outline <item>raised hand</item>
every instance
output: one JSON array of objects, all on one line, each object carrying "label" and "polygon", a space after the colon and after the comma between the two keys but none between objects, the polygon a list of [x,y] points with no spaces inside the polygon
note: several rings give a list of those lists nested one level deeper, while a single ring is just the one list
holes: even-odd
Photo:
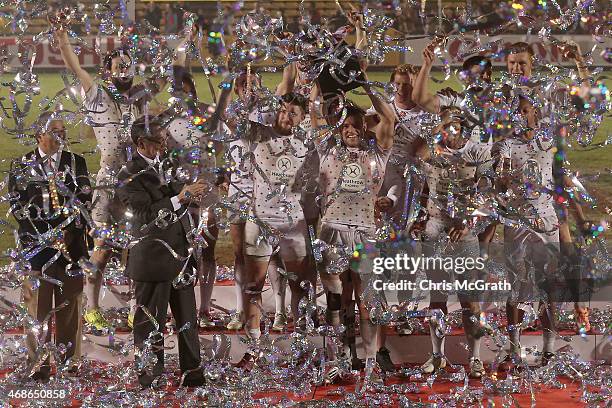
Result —
[{"label": "raised hand", "polygon": [[364,30],[365,29],[364,22],[364,17],[363,13],[356,8],[351,4],[350,7],[351,9],[352,10],[345,14],[348,20],[351,25],[358,29]]},{"label": "raised hand", "polygon": [[52,29],[57,32],[67,31],[74,17],[74,10],[68,7],[57,10],[50,9],[47,15],[47,19]]},{"label": "raised hand", "polygon": [[433,51],[434,48],[430,45],[426,47],[425,47],[422,52],[423,60],[423,65],[426,66],[430,67],[432,66],[434,61],[435,55]]},{"label": "raised hand", "polygon": [[440,36],[436,36],[424,49],[422,53],[424,61],[424,65],[432,66],[435,56],[434,50],[439,46],[444,43],[445,37]]}]

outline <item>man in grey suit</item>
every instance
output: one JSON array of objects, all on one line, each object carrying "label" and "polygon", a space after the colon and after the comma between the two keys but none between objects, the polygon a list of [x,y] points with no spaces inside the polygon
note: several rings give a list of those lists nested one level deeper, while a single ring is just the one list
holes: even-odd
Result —
[{"label": "man in grey suit", "polygon": [[[126,216],[131,226],[131,232],[135,240],[129,251],[126,271],[134,284],[137,305],[144,306],[153,319],[149,318],[142,306],[137,309],[134,319],[134,332],[135,356],[140,385],[150,387],[163,370],[164,361],[163,334],[169,304],[177,324],[180,367],[184,375],[183,386],[198,386],[204,383],[203,373],[200,367],[200,350],[197,328],[196,305],[193,285],[196,278],[193,269],[195,265],[187,236],[192,229],[187,208],[192,200],[196,201],[205,190],[203,183],[183,185],[173,181],[165,182],[163,175],[168,160],[159,160],[165,154],[167,133],[160,121],[154,118],[147,120],[141,118],[134,123],[131,130],[131,137],[137,149],[132,160],[123,167],[118,175],[119,183],[117,194],[128,210]],[[152,350],[157,355],[157,361],[146,358]]]}]

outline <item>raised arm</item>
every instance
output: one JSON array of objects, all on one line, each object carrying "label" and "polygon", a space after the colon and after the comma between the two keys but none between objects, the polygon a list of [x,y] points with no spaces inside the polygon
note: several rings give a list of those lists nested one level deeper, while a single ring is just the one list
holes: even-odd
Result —
[{"label": "raised arm", "polygon": [[356,38],[355,45],[355,49],[359,50],[363,50],[367,48],[368,43],[365,29],[364,18],[363,13],[351,4],[351,11],[345,14],[349,22],[355,29],[355,34]]},{"label": "raised arm", "polygon": [[571,40],[566,42],[560,46],[561,52],[563,53],[564,57],[574,59],[578,72],[580,79],[587,79],[591,76],[587,66],[580,47],[579,44]]},{"label": "raised arm", "polygon": [[319,117],[317,114],[317,102],[322,103],[321,93],[319,85],[317,81],[315,81],[312,87],[311,92],[309,96],[309,114],[311,122],[311,128],[314,129],[321,126],[326,124],[324,119]]},{"label": "raised arm", "polygon": [[275,92],[275,95],[280,96],[284,95],[293,91],[295,85],[295,81],[297,76],[297,68],[296,63],[291,63],[284,68],[281,82],[278,85]]},{"label": "raised arm", "polygon": [[61,55],[65,65],[69,70],[75,74],[81,83],[83,90],[87,93],[95,83],[91,75],[81,67],[78,56],[75,53],[69,41],[68,35],[65,29],[59,28],[54,30],[56,40],[57,40]]},{"label": "raised arm", "polygon": [[[172,68],[187,68],[187,49],[193,44],[194,38],[198,38],[199,28],[195,23],[191,23],[191,25],[186,27],[184,33],[184,37],[175,49],[172,64]],[[155,94],[161,92],[165,87],[167,83],[167,79],[164,75],[163,77],[157,77],[149,79],[154,82],[154,87],[151,83],[150,90]]]},{"label": "raised arm", "polygon": [[[569,200],[570,208],[574,215],[577,224],[582,231],[587,221],[585,215],[581,205],[575,197],[573,197]],[[563,184],[565,189],[575,189],[576,187],[571,179],[568,175],[564,174],[563,177]]]},{"label": "raised arm", "polygon": [[[415,150],[415,164],[420,167],[422,166],[424,161],[428,160],[430,156],[428,144],[420,137],[415,140],[416,145]],[[424,178],[422,188],[418,196],[419,205],[421,209],[421,213],[425,208],[426,210],[429,197],[429,188],[426,177]],[[419,233],[425,230],[426,222],[427,224],[428,214],[427,216],[413,224],[411,228],[415,233]]]},{"label": "raised arm", "polygon": [[189,37],[185,37],[177,46],[175,50],[173,61],[173,65],[184,67],[186,67],[187,51],[189,45],[191,40]]},{"label": "raised arm", "polygon": [[376,129],[376,139],[379,146],[383,149],[387,149],[391,147],[393,143],[393,139],[395,131],[395,120],[396,118],[395,113],[389,104],[384,101],[374,94],[370,86],[365,83],[364,88],[370,99],[380,119],[380,123]]},{"label": "raised arm", "polygon": [[215,111],[208,122],[208,126],[210,126],[210,129],[216,129],[219,125],[221,121],[225,121],[225,112],[231,100],[231,94],[233,88],[231,82],[230,82],[229,86],[223,87],[218,99],[217,104]]},{"label": "raised arm", "polygon": [[415,81],[415,85],[412,94],[412,100],[424,110],[430,113],[439,113],[440,109],[440,100],[438,96],[430,92],[429,87],[430,72],[434,61],[434,53],[433,51],[440,41],[435,40],[423,50],[423,63]]}]

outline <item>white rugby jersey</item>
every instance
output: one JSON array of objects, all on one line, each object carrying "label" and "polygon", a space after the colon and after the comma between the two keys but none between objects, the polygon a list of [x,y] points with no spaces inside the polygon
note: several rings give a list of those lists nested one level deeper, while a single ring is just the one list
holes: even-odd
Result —
[{"label": "white rugby jersey", "polygon": [[[553,174],[554,150],[554,140],[544,141],[534,138],[528,141],[517,137],[512,137],[499,142],[496,147],[501,159],[510,159],[510,166],[515,175],[511,183],[511,188],[514,194],[513,199],[508,202],[515,209],[519,209],[520,216],[529,219],[556,217],[556,213],[553,206],[553,197],[551,193],[555,189]],[[540,191],[547,188],[549,192]]]},{"label": "white rugby jersey", "polygon": [[[87,116],[91,123],[100,153],[100,169],[98,175],[98,181],[106,175],[116,174],[119,170],[128,160],[128,149],[134,150],[131,140],[131,124],[142,115],[142,103],[126,104],[127,99],[123,98],[119,101],[115,101],[102,84],[98,83],[93,85],[85,94],[85,106],[87,110]],[[135,85],[129,93],[136,96],[143,89],[144,85]]]},{"label": "white rugby jersey", "polygon": [[[383,184],[379,192],[379,196],[386,196],[392,199],[394,203],[393,207],[388,213],[396,223],[397,228],[404,229],[406,226],[404,222],[410,215],[411,210],[410,203],[406,203],[406,178],[404,176],[407,164],[413,159],[415,144],[416,140],[420,137],[421,131],[420,119],[431,115],[423,111],[418,107],[411,109],[401,109],[394,101],[392,105],[397,117],[395,128],[394,142],[387,162]],[[377,114],[372,106],[367,112],[367,114]]]},{"label": "white rugby jersey", "polygon": [[309,150],[303,141],[292,135],[286,136],[277,134],[272,127],[263,125],[255,122],[250,122],[251,128],[247,137],[253,145],[252,167],[253,177],[253,202],[250,212],[264,222],[281,223],[295,223],[305,218],[300,202],[305,174],[304,163]]},{"label": "white rugby jersey", "polygon": [[350,148],[335,146],[328,148],[324,146],[318,146],[320,159],[319,172],[320,187],[323,197],[321,205],[322,209],[322,222],[371,228],[375,228],[374,209],[375,201],[382,184],[386,165],[390,150],[383,150],[377,144],[372,151],[355,148]]},{"label": "white rugby jersey", "polygon": [[[395,127],[394,143],[389,157],[405,158],[408,153],[411,152],[415,141],[420,135],[421,130],[418,119],[427,114],[417,106],[412,109],[403,109],[397,106],[397,105],[394,99],[392,106],[396,114],[397,120]],[[377,113],[372,105],[367,111],[365,115],[376,115]]]},{"label": "white rugby jersey", "polygon": [[483,168],[489,165],[491,160],[491,145],[483,143],[478,143],[468,140],[461,149],[455,150],[444,148],[438,155],[434,155],[423,165],[429,191],[427,210],[430,218],[435,218],[444,222],[449,222],[453,219],[464,219],[468,214],[462,213],[466,208],[470,195],[475,192],[476,180],[476,175],[481,173]]}]

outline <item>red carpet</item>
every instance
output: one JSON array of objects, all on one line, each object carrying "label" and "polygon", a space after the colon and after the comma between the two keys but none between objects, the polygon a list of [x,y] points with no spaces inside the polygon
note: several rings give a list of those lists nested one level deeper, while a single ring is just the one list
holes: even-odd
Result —
[{"label": "red carpet", "polygon": [[[579,401],[580,391],[578,386],[565,379],[561,381],[566,385],[565,389],[560,390],[548,388],[541,388],[534,390],[536,407],[541,408],[582,407],[587,405]],[[317,400],[321,400],[325,399],[335,401],[342,399],[343,394],[355,392],[355,384],[346,384],[348,385],[317,387],[312,397],[308,398],[297,399],[293,398],[289,395],[285,395],[287,398],[298,401]],[[450,390],[458,387],[459,385],[447,382],[436,382],[431,389],[425,383],[421,383],[417,393],[406,394],[407,398],[414,402],[432,403],[429,397],[436,394],[448,394]],[[531,395],[527,394],[512,394],[512,395],[519,407],[530,407]],[[484,406],[491,406],[488,401],[492,401],[496,406],[502,406],[501,402],[502,396],[491,398],[485,397],[482,402]],[[409,384],[411,381],[394,377],[384,383],[385,385],[396,384]],[[482,388],[483,386],[479,380],[470,380],[469,386],[475,388]],[[276,394],[259,394],[255,396],[259,398],[263,397],[278,396],[279,400],[282,395],[278,393]],[[394,399],[394,406],[398,406],[397,401],[398,395]],[[335,394],[341,390],[341,395],[329,395]]]},{"label": "red carpet", "polygon": [[[267,406],[279,403],[283,400],[302,402],[317,400],[339,401],[355,391],[356,383],[348,382],[341,385],[313,387],[312,394],[301,398],[289,393],[275,392],[254,394],[252,401],[255,406],[266,406],[256,400],[265,399]],[[535,405],[539,408],[582,407],[587,405],[579,401],[580,392],[579,385],[565,379],[560,379],[566,389],[553,389],[548,387],[534,386]],[[430,389],[426,383],[416,383],[416,392],[404,394],[411,402],[432,403],[436,401],[429,398],[437,394],[449,394],[450,390],[458,390],[463,384],[451,383],[446,380],[437,380]],[[183,399],[176,395],[177,387],[170,386],[162,390],[166,393],[159,401],[163,406],[181,408]],[[531,395],[527,393],[515,393],[512,397],[514,407],[531,407]],[[502,406],[502,396],[484,396],[481,402],[484,406],[493,406],[498,407]],[[385,382],[386,386],[394,384],[400,385],[412,383],[407,379],[392,377]],[[375,406],[400,406],[398,401],[402,396],[398,393],[390,395],[391,402]],[[480,380],[470,380],[469,385],[471,389],[484,389]],[[369,392],[356,398],[361,402],[365,402],[366,398],[376,398],[378,394]],[[10,400],[11,406],[24,406],[25,400]],[[81,407],[83,402],[73,398],[71,405],[64,406]],[[443,407],[450,406],[450,401],[437,401],[441,403]],[[128,390],[136,390],[135,383],[133,387],[128,385]],[[206,399],[201,398],[202,406],[206,405]],[[91,389],[83,394],[91,394]],[[457,406],[466,406],[464,403]],[[506,402],[510,398],[506,396]]]}]

